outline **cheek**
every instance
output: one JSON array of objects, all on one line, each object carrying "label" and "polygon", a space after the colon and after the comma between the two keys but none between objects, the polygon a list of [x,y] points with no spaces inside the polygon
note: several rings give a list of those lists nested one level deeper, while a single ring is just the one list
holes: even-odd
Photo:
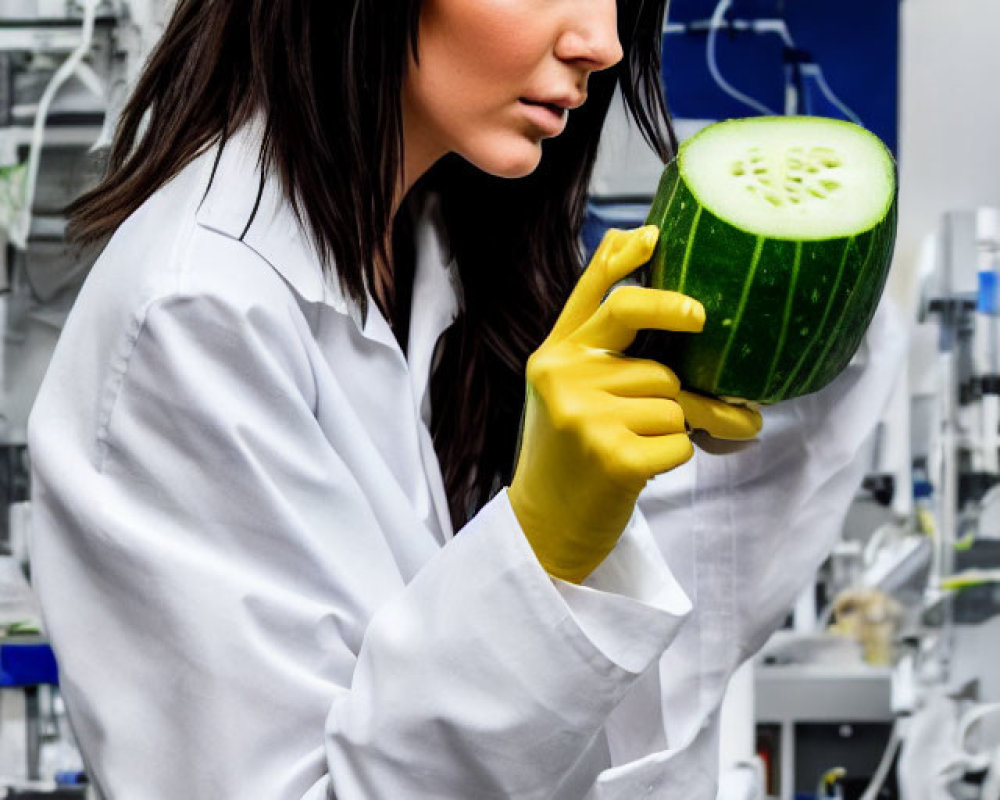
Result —
[{"label": "cheek", "polygon": [[513,94],[515,98],[526,88],[523,83],[544,58],[548,48],[540,35],[537,14],[529,14],[531,2],[523,0],[439,0],[425,5],[421,31],[421,70],[427,66],[428,89],[473,101]]}]

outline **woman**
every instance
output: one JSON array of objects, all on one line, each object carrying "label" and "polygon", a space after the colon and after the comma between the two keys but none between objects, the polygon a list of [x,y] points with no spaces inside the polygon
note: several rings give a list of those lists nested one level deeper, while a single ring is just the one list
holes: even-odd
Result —
[{"label": "woman", "polygon": [[[670,370],[620,355],[640,327],[698,330],[704,311],[687,297],[636,289],[605,293],[651,254],[655,230],[610,234],[580,281],[577,237],[600,128],[616,83],[651,142],[667,156],[657,69],[663,2],[596,0],[343,0],[182,0],[122,119],[105,183],[74,205],[74,229],[83,241],[112,237],[71,315],[30,422],[37,533],[34,568],[70,714],[93,781],[105,797],[307,798],[694,797],[714,793],[714,775],[701,769],[674,781],[656,668],[691,607],[634,507],[646,481],[691,457],[686,420],[721,436],[750,439],[761,425],[754,413],[682,394]],[[712,673],[695,659],[676,672]]]}]

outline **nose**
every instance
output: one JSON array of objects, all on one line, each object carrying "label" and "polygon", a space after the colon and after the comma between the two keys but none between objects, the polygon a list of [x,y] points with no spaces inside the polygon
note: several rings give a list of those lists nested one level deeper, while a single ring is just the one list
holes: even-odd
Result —
[{"label": "nose", "polygon": [[623,51],[617,32],[617,0],[580,0],[573,3],[573,13],[556,43],[555,55],[562,60],[581,64],[591,71],[600,71],[616,64],[623,58]]}]

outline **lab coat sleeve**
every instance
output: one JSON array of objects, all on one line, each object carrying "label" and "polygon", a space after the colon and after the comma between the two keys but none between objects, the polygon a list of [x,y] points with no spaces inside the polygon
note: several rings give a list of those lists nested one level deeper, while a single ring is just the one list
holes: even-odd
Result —
[{"label": "lab coat sleeve", "polygon": [[[101,404],[96,450],[81,445],[93,432],[48,410],[44,395],[32,421],[37,533],[33,556],[47,626],[63,668],[63,684],[92,779],[106,798],[366,798],[549,798],[597,744],[606,718],[673,638],[690,604],[677,586],[652,584],[635,596],[577,587],[593,605],[566,596],[537,563],[502,493],[406,583],[379,533],[377,514],[317,425],[311,367],[287,310],[259,305],[240,306],[218,297],[174,295],[152,302],[134,326],[127,346],[110,355],[116,369]],[[629,536],[607,569],[629,563],[654,572],[666,570],[654,546],[631,553]],[[71,378],[55,375],[50,392],[72,391]]]},{"label": "lab coat sleeve", "polygon": [[639,502],[667,562],[694,604],[694,611],[682,632],[661,659],[659,674],[666,737],[672,751],[696,748],[698,764],[686,766],[686,774],[698,773],[709,786],[717,770],[716,733],[719,707],[730,677],[740,663],[758,650],[786,616],[800,591],[806,587],[838,538],[850,503],[870,462],[873,435],[891,391],[905,351],[906,331],[889,299],[884,299],[854,360],[839,377],[822,391],[763,409],[764,425],[758,442],[714,453],[699,448],[690,469],[656,478]]},{"label": "lab coat sleeve", "polygon": [[875,433],[905,356],[907,336],[896,308],[887,296],[881,303],[855,358],[838,378],[823,390],[764,409],[764,427],[759,442],[741,451],[715,454],[705,451],[698,454],[692,509],[698,520],[695,535],[706,536],[699,549],[703,575],[709,582],[731,576],[733,632],[744,657],[757,651],[788,614],[798,594],[811,583],[818,568],[840,536],[848,509],[872,463]]},{"label": "lab coat sleeve", "polygon": [[[603,723],[633,683],[654,664],[689,606],[685,597],[670,586],[659,588],[641,612],[634,597],[572,587],[564,604],[555,583],[541,571],[521,535],[505,495],[490,503],[466,529],[378,616],[369,629],[350,693],[335,700],[328,723],[336,788],[351,786],[346,797],[525,798],[580,797],[567,791],[567,784],[593,781],[605,763],[594,758],[596,745],[603,747]],[[469,596],[469,585],[481,596],[473,604],[455,601]],[[434,643],[433,657],[420,653]]]}]

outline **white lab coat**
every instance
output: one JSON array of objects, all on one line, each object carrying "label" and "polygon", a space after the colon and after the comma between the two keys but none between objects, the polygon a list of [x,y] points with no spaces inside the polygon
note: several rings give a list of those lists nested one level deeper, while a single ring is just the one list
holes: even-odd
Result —
[{"label": "white lab coat", "polygon": [[717,706],[731,669],[760,643],[828,548],[859,476],[855,458],[887,392],[885,370],[854,369],[823,395],[769,413],[762,442],[734,456],[707,456],[652,483],[617,548],[582,587],[550,579],[536,562],[502,491],[455,537],[429,432],[428,378],[435,341],[453,319],[458,302],[430,206],[417,228],[418,259],[408,353],[405,357],[373,302],[365,325],[334,282],[323,280],[315,254],[272,181],[267,181],[253,222],[247,227],[258,192],[254,134],[243,130],[226,146],[209,189],[214,150],[195,161],[123,225],[94,269],[65,328],[29,423],[34,476],[34,577],[62,674],[64,697],[91,776],[104,798],[300,799],[402,798],[714,798]]}]

